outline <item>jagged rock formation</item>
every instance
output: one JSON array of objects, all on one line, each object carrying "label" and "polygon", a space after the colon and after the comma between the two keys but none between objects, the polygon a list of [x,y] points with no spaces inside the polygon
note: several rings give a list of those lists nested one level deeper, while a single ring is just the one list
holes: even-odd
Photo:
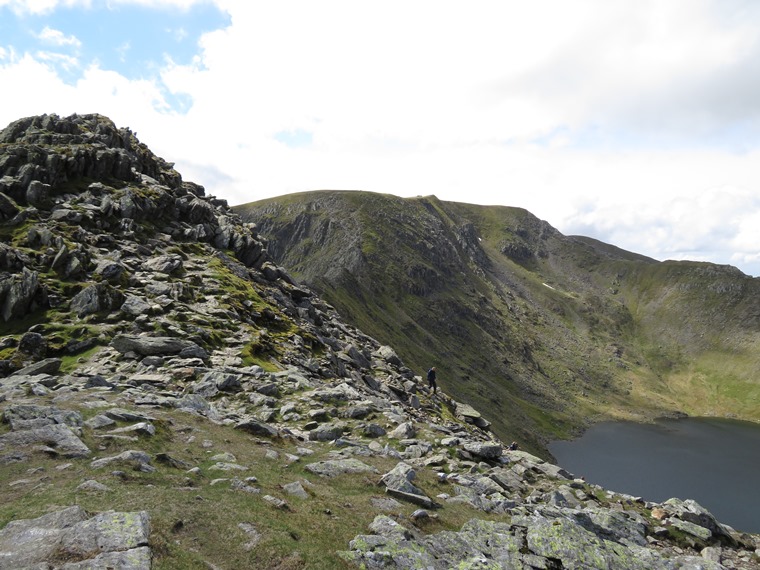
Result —
[{"label": "jagged rock formation", "polygon": [[270,260],[266,242],[223,203],[187,181],[124,130],[99,115],[23,118],[0,133],[0,209],[2,213],[0,383],[0,466],[4,473],[0,494],[0,568],[149,568],[153,565],[187,568],[334,568],[341,564],[378,568],[644,568],[756,568],[756,538],[727,528],[695,503],[674,500],[658,506],[597,488],[526,452],[507,451],[475,410],[440,393],[434,397],[392,349],[344,322],[335,310]]}]

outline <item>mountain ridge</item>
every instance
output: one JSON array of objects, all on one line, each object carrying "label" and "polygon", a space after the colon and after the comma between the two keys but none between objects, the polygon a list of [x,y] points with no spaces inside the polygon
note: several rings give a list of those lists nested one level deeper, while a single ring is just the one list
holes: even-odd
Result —
[{"label": "mountain ridge", "polygon": [[[103,115],[43,116],[21,119],[0,132],[0,464],[0,568],[75,570],[110,567],[126,570],[236,568],[510,568],[519,569],[580,567],[665,570],[687,566],[709,570],[757,568],[758,537],[726,527],[696,502],[677,498],[659,504],[601,489],[526,451],[507,449],[478,410],[444,393],[430,394],[423,380],[394,350],[345,320],[330,304],[274,261],[257,229],[200,186],[183,180],[173,167]],[[436,254],[458,283],[456,255],[477,255],[470,229],[439,225],[440,235],[458,235],[463,243]],[[421,263],[404,284],[411,293],[443,290],[429,267]],[[348,261],[359,262],[378,244],[359,242]],[[335,232],[325,230],[320,240],[328,245]],[[480,282],[472,295],[490,293]]]},{"label": "mountain ridge", "polygon": [[[277,262],[287,265],[296,277],[308,283],[365,330],[394,346],[417,371],[434,362],[443,367],[443,383],[451,393],[485,412],[503,439],[527,438],[521,424],[544,437],[566,437],[599,418],[648,418],[675,413],[732,415],[757,421],[757,383],[753,377],[760,327],[756,319],[758,281],[733,267],[686,261],[658,261],[584,236],[565,236],[524,209],[439,201],[436,197],[401,198],[364,192],[320,191],[267,199],[234,207],[242,217],[257,224]],[[731,400],[716,396],[692,403],[690,389],[697,384],[701,392],[718,390],[718,354],[742,363]],[[351,263],[345,263],[338,243],[351,223]],[[516,422],[499,418],[510,398],[523,410]],[[308,228],[331,228],[332,248],[314,248],[321,238]],[[458,346],[468,354],[447,370],[446,362]],[[461,385],[460,380],[474,377],[485,393]],[[714,324],[721,323],[730,339],[717,337]],[[543,417],[531,409],[534,403],[551,414]],[[501,404],[488,405],[488,397],[501,397]],[[424,305],[439,307],[432,319]],[[540,439],[531,441],[537,452],[544,446]],[[331,271],[320,273],[314,267],[329,267]],[[746,389],[747,401],[737,394]],[[430,331],[440,336],[430,341]]]}]

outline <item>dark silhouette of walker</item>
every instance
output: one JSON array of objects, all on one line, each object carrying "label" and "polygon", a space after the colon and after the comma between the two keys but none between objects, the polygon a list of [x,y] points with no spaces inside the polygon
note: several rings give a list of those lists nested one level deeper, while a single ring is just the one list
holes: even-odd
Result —
[{"label": "dark silhouette of walker", "polygon": [[428,386],[432,389],[434,395],[437,390],[436,375],[436,367],[434,366],[428,370],[427,375]]}]

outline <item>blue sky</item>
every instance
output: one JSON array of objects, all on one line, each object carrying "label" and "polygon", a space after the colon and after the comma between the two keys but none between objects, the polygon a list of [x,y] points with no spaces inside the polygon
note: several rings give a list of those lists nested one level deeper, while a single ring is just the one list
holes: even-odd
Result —
[{"label": "blue sky", "polygon": [[[150,80],[160,82],[160,71],[170,61],[179,65],[190,65],[199,53],[199,41],[202,34],[228,26],[230,22],[229,15],[211,2],[198,3],[182,8],[170,5],[151,5],[111,2],[95,2],[90,5],[65,5],[49,11],[37,12],[21,12],[13,3],[0,6],[0,46],[22,53],[26,53],[49,63],[63,81],[73,86],[88,66],[93,65],[116,72],[130,80]],[[165,92],[173,109],[182,112],[190,103],[188,98]]]},{"label": "blue sky", "polygon": [[574,0],[485,0],[467,4],[452,0],[361,2],[354,0],[247,0],[0,0],[0,126],[28,115],[98,112],[131,129],[156,153],[175,163],[184,178],[204,185],[208,192],[236,204],[291,192],[327,188],[368,190],[406,196],[433,194],[445,200],[524,207],[566,234],[581,233],[657,259],[694,259],[734,265],[753,275],[760,275],[760,3],[749,0]]}]

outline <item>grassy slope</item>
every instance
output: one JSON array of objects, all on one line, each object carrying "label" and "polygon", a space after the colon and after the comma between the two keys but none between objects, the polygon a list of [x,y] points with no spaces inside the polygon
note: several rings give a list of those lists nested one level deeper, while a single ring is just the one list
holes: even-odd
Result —
[{"label": "grassy slope", "polygon": [[272,242],[271,251],[296,276],[313,285],[354,324],[391,346],[420,374],[434,362],[439,368],[442,388],[483,411],[503,439],[520,438],[536,451],[546,438],[565,437],[592,420],[613,417],[640,419],[672,411],[760,419],[755,378],[759,339],[757,282],[730,268],[686,262],[658,262],[588,238],[566,237],[523,209],[442,202],[431,196],[408,199],[362,192],[313,192],[285,196],[236,207],[239,213],[258,224]]}]

